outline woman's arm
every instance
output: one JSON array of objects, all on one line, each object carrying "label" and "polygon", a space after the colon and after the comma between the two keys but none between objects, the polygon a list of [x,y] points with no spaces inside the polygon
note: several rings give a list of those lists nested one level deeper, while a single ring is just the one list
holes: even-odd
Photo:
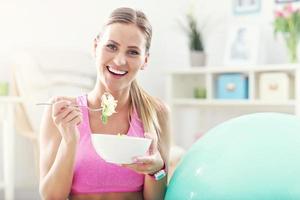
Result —
[{"label": "woman's arm", "polygon": [[[170,147],[170,128],[169,109],[162,103],[159,104],[162,106],[159,106],[158,111],[158,118],[161,129],[161,134],[159,139],[158,140],[158,149],[160,154],[164,161],[165,167],[168,176],[169,155]],[[163,179],[162,179],[158,181],[156,180],[152,177],[148,175],[145,175],[144,189],[143,193],[144,197],[145,200],[163,200],[164,198],[167,186],[167,181],[168,179],[166,175]]]},{"label": "woman's arm", "polygon": [[76,125],[80,123],[82,119],[81,114],[76,108],[68,107],[69,103],[74,101],[74,99],[60,97],[51,101],[55,104],[51,107],[46,108],[42,119],[40,135],[40,193],[43,199],[67,199],[70,191],[73,175],[73,168],[75,160],[76,150],[79,133]]}]

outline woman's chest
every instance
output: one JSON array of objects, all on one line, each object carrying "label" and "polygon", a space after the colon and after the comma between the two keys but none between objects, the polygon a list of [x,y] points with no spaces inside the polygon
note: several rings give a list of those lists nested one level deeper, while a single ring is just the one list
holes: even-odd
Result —
[{"label": "woman's chest", "polygon": [[110,116],[107,123],[105,125],[101,120],[101,116],[90,116],[89,122],[91,131],[93,133],[115,134],[127,134],[128,131],[130,126],[130,120],[128,115],[123,114],[120,114],[116,115]]}]

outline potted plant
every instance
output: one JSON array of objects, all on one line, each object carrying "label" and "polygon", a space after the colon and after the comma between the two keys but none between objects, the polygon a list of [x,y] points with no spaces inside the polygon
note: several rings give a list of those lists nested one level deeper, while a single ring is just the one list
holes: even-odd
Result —
[{"label": "potted plant", "polygon": [[279,32],[284,36],[288,50],[290,58],[290,62],[294,63],[298,61],[297,52],[297,50],[300,38],[300,9],[294,9],[291,4],[286,4],[288,5],[284,6],[283,10],[279,10],[275,11],[274,31],[275,35]]},{"label": "potted plant", "polygon": [[190,57],[190,61],[192,66],[204,66],[205,64],[206,58],[204,50],[204,47],[202,35],[197,25],[197,21],[195,16],[193,12],[191,11],[186,14],[187,26],[184,27],[184,29],[187,34],[189,41]]}]

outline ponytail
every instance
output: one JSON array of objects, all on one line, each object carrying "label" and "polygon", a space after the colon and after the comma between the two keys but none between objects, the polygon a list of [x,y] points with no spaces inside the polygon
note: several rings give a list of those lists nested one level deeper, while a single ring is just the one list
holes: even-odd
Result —
[{"label": "ponytail", "polygon": [[[161,141],[160,139],[162,134],[158,116],[159,113],[156,111],[160,110],[161,106],[158,101],[153,97],[146,93],[138,84],[136,80],[134,80],[131,84],[130,95],[132,106],[132,108],[136,110],[140,117],[144,127],[144,131],[149,133],[152,134],[157,134],[158,142],[158,149],[161,153],[161,149],[164,153],[165,152],[162,148]],[[162,155],[164,159],[166,163],[166,156]]]}]

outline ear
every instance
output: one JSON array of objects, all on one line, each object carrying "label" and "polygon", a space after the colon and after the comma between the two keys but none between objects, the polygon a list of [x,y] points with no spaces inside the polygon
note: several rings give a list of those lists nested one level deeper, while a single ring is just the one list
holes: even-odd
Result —
[{"label": "ear", "polygon": [[143,70],[147,67],[149,55],[149,53],[147,53],[144,59],[144,62],[140,69]]},{"label": "ear", "polygon": [[100,38],[100,35],[97,35],[93,42],[93,56],[96,57],[96,52]]}]

